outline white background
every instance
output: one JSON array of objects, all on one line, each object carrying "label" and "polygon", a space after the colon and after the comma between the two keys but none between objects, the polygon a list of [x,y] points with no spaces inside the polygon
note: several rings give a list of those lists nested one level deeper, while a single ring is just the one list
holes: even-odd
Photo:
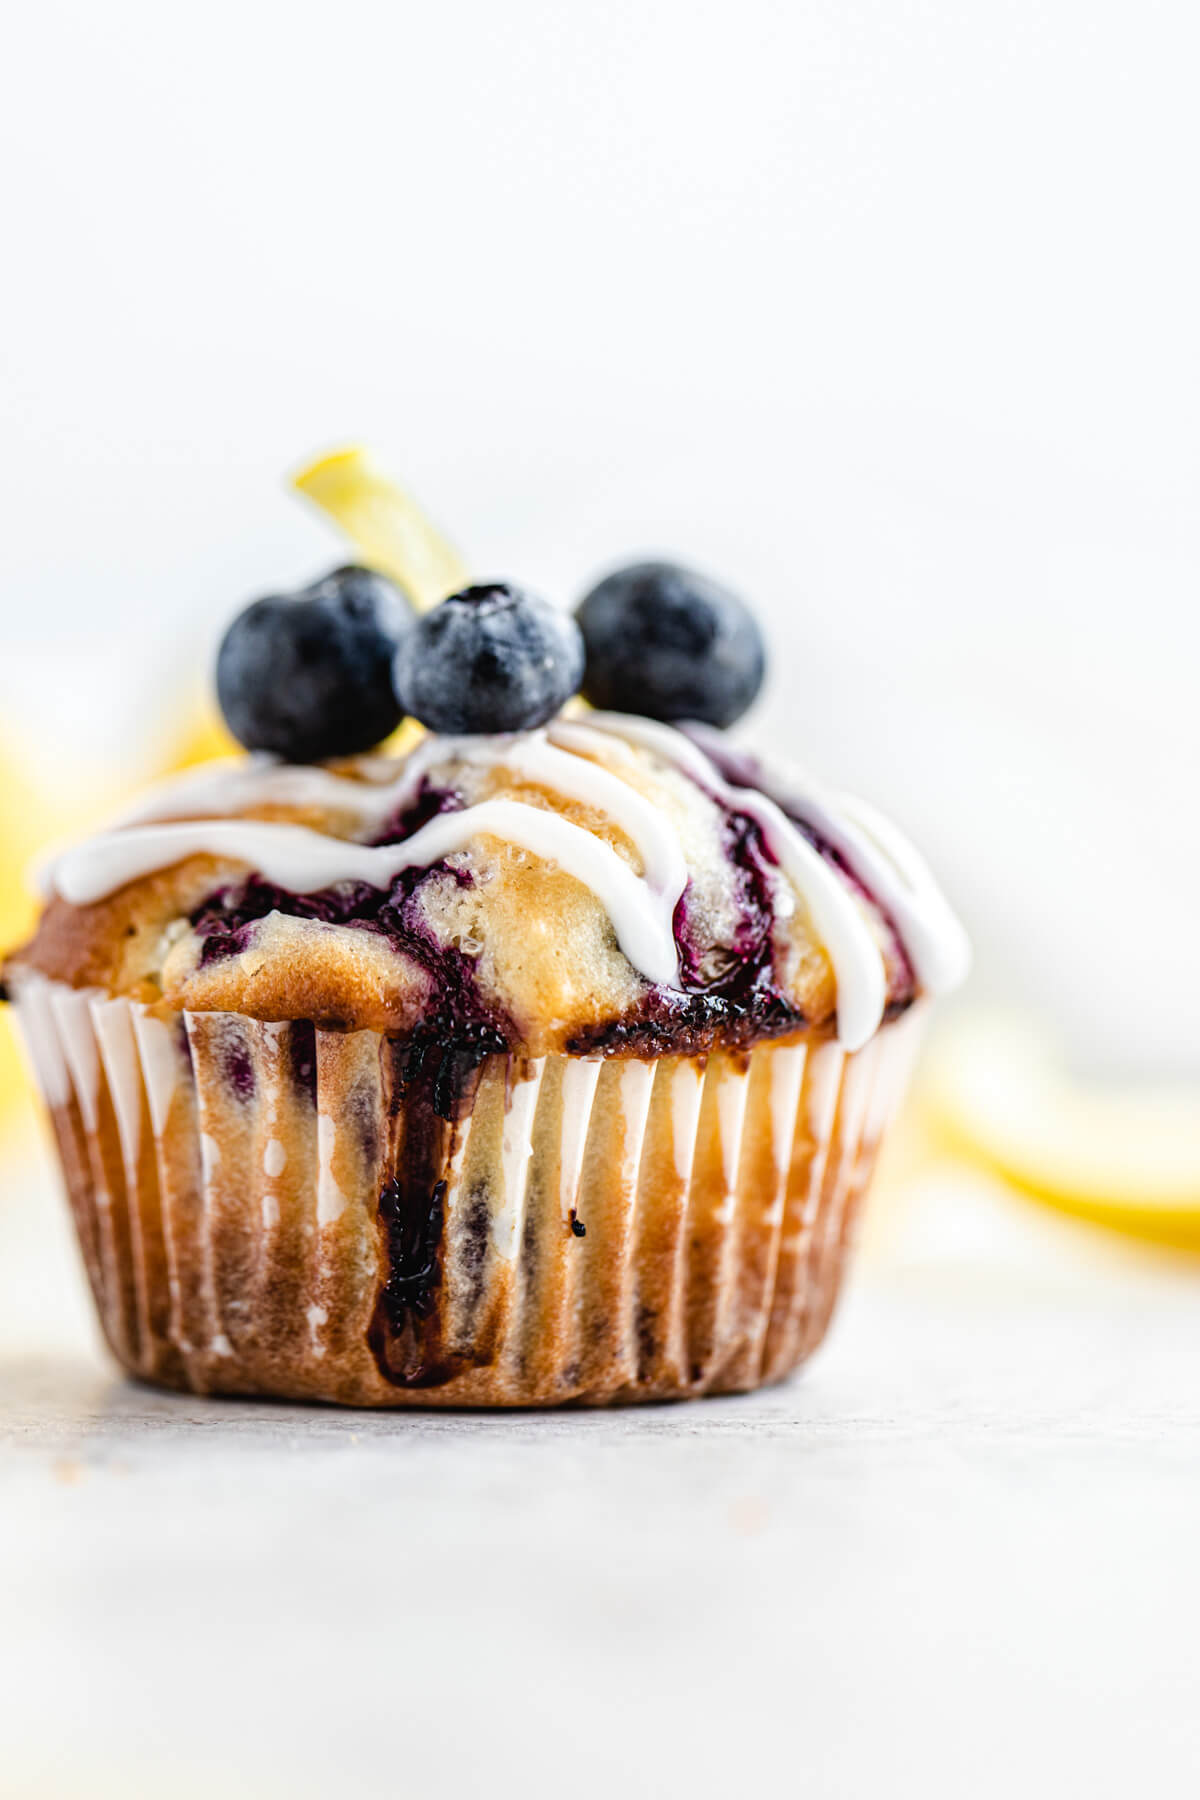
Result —
[{"label": "white background", "polygon": [[[339,440],[369,441],[488,573],[520,577],[567,603],[605,563],[652,548],[709,565],[755,599],[775,645],[770,690],[746,727],[887,804],[931,853],[979,945],[975,992],[1046,1013],[1085,1062],[1152,1073],[1198,1066],[1200,555],[1199,13],[1193,2],[664,0],[289,1],[29,0],[0,37],[0,495],[0,727],[61,784],[97,785],[134,768],[192,702],[223,620],[251,594],[312,577],[344,551],[284,490],[287,471]],[[404,1419],[163,1397],[121,1381],[97,1351],[45,1163],[7,1166],[0,1206],[0,1790],[34,1794],[545,1794],[1066,1795],[1194,1795],[1197,1462],[1195,1274],[954,1175],[893,1182],[834,1338],[800,1380],[744,1401],[598,1415]]]},{"label": "white background", "polygon": [[604,563],[652,547],[710,566],[752,595],[768,620],[775,650],[771,690],[750,728],[887,803],[931,851],[981,948],[977,989],[1047,1010],[1094,1062],[1156,1070],[1197,1062],[1196,823],[1200,418],[1196,9],[1187,4],[685,3],[252,4],[40,3],[6,33],[0,123],[8,264],[1,298],[3,703],[6,722],[87,762],[124,755],[208,660],[221,621],[251,593],[313,575],[341,550],[284,492],[281,476],[310,454],[346,438],[369,441],[455,534],[482,573],[511,573],[566,601]]}]

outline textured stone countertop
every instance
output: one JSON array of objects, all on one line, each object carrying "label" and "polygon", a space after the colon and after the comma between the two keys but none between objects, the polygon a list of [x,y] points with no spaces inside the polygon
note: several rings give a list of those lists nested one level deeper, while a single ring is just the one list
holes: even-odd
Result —
[{"label": "textured stone countertop", "polygon": [[641,1411],[505,1416],[374,1415],[163,1396],[119,1380],[94,1342],[57,1196],[35,1145],[5,1159],[0,1214],[0,1795],[313,1796],[788,1793],[820,1795],[1194,1794],[1200,1773],[1195,1617],[1200,1613],[1200,1271],[1060,1221],[952,1171],[892,1182],[879,1200],[862,1260],[827,1347],[798,1380],[757,1396]]}]

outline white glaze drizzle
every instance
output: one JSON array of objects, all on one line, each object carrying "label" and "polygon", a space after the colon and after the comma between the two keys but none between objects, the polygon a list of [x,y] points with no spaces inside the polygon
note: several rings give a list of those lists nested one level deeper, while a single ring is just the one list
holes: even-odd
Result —
[{"label": "white glaze drizzle", "polygon": [[648,750],[690,777],[698,786],[755,821],[772,856],[805,902],[817,936],[830,958],[837,985],[838,1037],[844,1048],[854,1050],[867,1041],[880,1024],[887,997],[887,970],[880,947],[858,902],[845,884],[771,798],[755,790],[735,787],[726,782],[702,749],[669,726],[634,716],[597,713],[588,721]]},{"label": "white glaze drizzle", "polygon": [[615,761],[629,767],[636,763],[633,746],[611,733],[592,726],[586,720],[557,718],[546,727],[547,734],[553,743],[580,756],[602,756],[607,761]]},{"label": "white glaze drizzle", "polygon": [[[942,893],[927,863],[908,838],[887,818],[857,796],[841,796],[842,815],[838,837],[833,834],[839,823],[835,814],[826,814],[830,828],[825,834],[895,922],[920,984],[932,995],[953,990],[968,976],[972,957],[968,935]],[[814,817],[815,829],[823,829]]]},{"label": "white glaze drizzle", "polygon": [[[860,799],[825,789],[807,776],[802,787],[796,774],[756,754],[752,759],[757,785],[750,789],[725,780],[714,760],[723,747],[722,735],[709,726],[688,726],[688,736],[656,722],[621,714],[592,714],[588,725],[607,729],[654,752],[734,808],[755,818],[769,847],[808,903],[819,932],[828,932],[813,903],[826,899],[805,884],[803,867],[793,863],[798,845],[808,854],[801,862],[811,873],[813,857],[834,878],[841,899],[853,901],[845,886],[792,823],[798,818],[832,846],[894,924],[920,986],[928,993],[947,992],[961,983],[969,969],[971,957],[968,937],[917,849],[893,823]],[[865,962],[857,969],[839,961],[833,939],[823,937],[839,981],[839,1025],[842,1044],[852,1048],[844,1012],[847,1003],[846,982],[866,973]],[[875,1002],[865,996],[855,1011],[865,1018]],[[841,947],[853,955],[852,943]]]},{"label": "white glaze drizzle", "polygon": [[[801,820],[843,857],[848,867],[894,923],[921,987],[930,993],[946,992],[959,985],[969,971],[971,955],[967,934],[947,902],[923,857],[900,829],[868,803],[846,793],[833,793],[807,775],[802,786],[796,772],[756,752],[752,758],[758,791],[766,795],[789,816]],[[719,756],[722,735],[710,726],[689,725],[689,740]],[[748,790],[736,788],[739,797]]]},{"label": "white glaze drizzle", "polygon": [[606,842],[548,810],[499,798],[435,817],[402,843],[374,847],[335,838],[296,825],[237,819],[219,819],[137,826],[97,836],[59,856],[50,875],[61,897],[76,906],[91,903],[127,884],[193,855],[204,854],[243,863],[259,871],[268,882],[296,893],[311,893],[344,881],[360,881],[384,890],[403,869],[431,866],[485,834],[512,843],[547,861],[553,861],[594,893],[606,908],[623,953],[652,982],[677,987],[678,964],[672,924],[675,901],[654,891]]},{"label": "white glaze drizzle", "polygon": [[113,830],[153,822],[235,814],[246,807],[265,804],[335,809],[344,805],[343,790],[361,789],[366,807],[376,784],[354,781],[319,766],[285,764],[268,755],[256,753],[247,757],[215,760],[155,783],[113,820]]},{"label": "white glaze drizzle", "polygon": [[[398,775],[389,781],[360,781],[323,768],[288,765],[265,758],[192,772],[154,789],[117,821],[117,828],[186,817],[232,816],[254,805],[308,807],[353,815],[366,826],[377,826],[415,801],[424,781],[436,767],[456,762],[509,769],[516,777],[604,813],[633,844],[642,862],[644,878],[654,893],[670,897],[673,909],[687,883],[687,866],[676,835],[662,829],[661,815],[635,788],[598,765],[552,744],[543,730],[495,737],[427,737],[415,746]],[[589,735],[599,744],[613,741],[596,732]]]},{"label": "white glaze drizzle", "polygon": [[[861,1047],[878,1027],[888,995],[885,960],[859,899],[793,822],[798,817],[830,843],[894,921],[921,985],[932,992],[953,985],[964,974],[969,956],[965,935],[913,846],[863,802],[824,793],[756,760],[753,789],[726,780],[715,762],[723,741],[712,732],[714,757],[705,752],[703,727],[687,735],[658,722],[628,715],[592,713],[584,720],[556,720],[545,730],[500,737],[427,737],[414,748],[395,778],[359,780],[322,768],[285,765],[266,758],[201,770],[154,790],[111,831],[61,854],[47,870],[47,883],[74,904],[86,904],[139,877],[201,852],[249,864],[274,884],[294,892],[310,892],[351,879],[384,889],[403,869],[431,865],[483,835],[498,837],[560,866],[592,891],[606,908],[625,956],[650,980],[677,989],[679,977],[672,916],[689,877],[682,847],[667,818],[605,762],[631,763],[635,748],[645,749],[722,803],[754,819],[772,856],[806,905],[817,937],[828,953],[837,980],[839,1041],[846,1050]],[[516,778],[603,813],[632,844],[643,864],[639,876],[607,842],[546,808],[500,797],[436,817],[402,843],[373,847],[290,824],[230,817],[250,806],[290,806],[346,813],[370,830],[412,803],[432,770],[456,762],[508,769]],[[359,767],[387,770],[381,758]]]}]

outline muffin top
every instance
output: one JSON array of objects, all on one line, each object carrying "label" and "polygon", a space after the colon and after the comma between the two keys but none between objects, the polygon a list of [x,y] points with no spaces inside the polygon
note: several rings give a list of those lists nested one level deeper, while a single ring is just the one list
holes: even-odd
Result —
[{"label": "muffin top", "polygon": [[[833,1036],[851,1050],[922,993],[953,985],[967,965],[967,941],[920,858],[896,830],[861,803],[731,747],[723,732],[751,706],[765,677],[765,644],[750,607],[723,584],[673,562],[638,562],[613,570],[584,596],[573,616],[510,581],[460,584],[459,559],[409,499],[354,450],[323,459],[295,479],[370,555],[297,591],[256,599],[233,619],[217,651],[216,690],[228,726],[251,758],[209,766],[157,791],[112,829],[61,854],[45,872],[47,906],[34,940],[6,964],[11,981],[29,972],[170,1011],[227,1012],[460,1046],[476,1056],[503,1049],[531,1055],[687,1052],[799,1033]],[[372,751],[405,720],[411,751],[401,758]]]},{"label": "muffin top", "polygon": [[868,806],[733,749],[721,733],[699,724],[682,729],[633,715],[591,712],[502,735],[428,733],[406,757],[362,756],[310,767],[261,756],[209,765],[155,791],[112,829],[61,853],[45,872],[47,906],[34,940],[7,964],[11,978],[25,970],[175,1010],[238,1012],[264,1020],[310,1019],[323,1027],[469,1040],[528,1053],[651,1054],[802,1032],[836,1034],[848,1049],[863,1044],[886,1016],[959,979],[966,962],[965,936],[914,849]]}]

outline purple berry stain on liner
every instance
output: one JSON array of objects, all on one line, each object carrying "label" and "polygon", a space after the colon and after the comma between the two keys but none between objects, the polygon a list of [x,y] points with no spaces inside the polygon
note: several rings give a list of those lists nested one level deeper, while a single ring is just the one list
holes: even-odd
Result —
[{"label": "purple berry stain on liner", "polygon": [[235,1096],[242,1102],[248,1102],[253,1098],[257,1086],[253,1063],[247,1047],[241,1041],[234,1041],[225,1052],[224,1063],[225,1076]]},{"label": "purple berry stain on liner", "polygon": [[381,1297],[393,1333],[401,1332],[409,1314],[422,1321],[431,1315],[441,1274],[438,1258],[444,1223],[445,1179],[434,1182],[426,1207],[413,1207],[405,1183],[393,1177],[384,1184],[379,1203],[379,1220],[387,1241],[389,1274]]},{"label": "purple berry stain on liner", "polygon": [[[468,1348],[448,1343],[439,1301],[446,1250],[445,1175],[461,1120],[470,1114],[482,1066],[489,1056],[506,1053],[507,1045],[497,1032],[481,1025],[472,1030],[428,1019],[418,1035],[389,1044],[384,1067],[390,1140],[384,1157],[388,1175],[382,1187],[377,1218],[386,1272],[368,1330],[368,1342],[380,1374],[393,1385],[417,1389],[441,1386],[474,1364],[489,1361],[493,1347],[485,1331],[466,1333]],[[489,1252],[490,1209],[486,1195],[465,1196],[455,1227],[481,1274],[476,1299],[483,1297],[482,1266]]]},{"label": "purple berry stain on liner", "polygon": [[317,1062],[315,1028],[312,1022],[307,1020],[296,1020],[288,1028],[287,1050],[292,1081],[298,1092],[306,1096],[315,1108],[317,1097]]}]

